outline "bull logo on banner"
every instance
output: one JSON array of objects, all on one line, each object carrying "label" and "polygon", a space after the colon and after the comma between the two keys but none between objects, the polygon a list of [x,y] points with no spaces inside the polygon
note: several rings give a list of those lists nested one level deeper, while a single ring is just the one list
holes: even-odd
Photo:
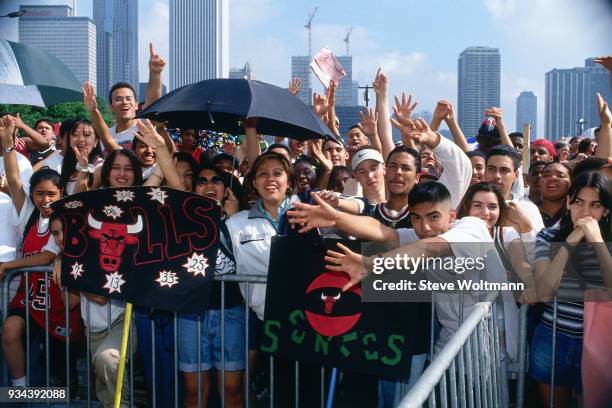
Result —
[{"label": "bull logo on banner", "polygon": [[52,207],[63,223],[65,241],[62,258],[62,281],[68,286],[76,290],[122,299],[140,306],[180,312],[196,312],[204,309],[208,303],[209,283],[212,279],[216,262],[220,207],[214,200],[182,191],[161,187],[131,187],[102,189],[73,195],[54,203]]},{"label": "bull logo on banner", "polygon": [[89,231],[89,236],[100,241],[100,249],[99,262],[102,269],[107,272],[114,272],[119,269],[121,262],[121,257],[125,249],[126,245],[134,245],[138,243],[137,234],[143,229],[142,218],[139,214],[136,223],[130,225],[98,221],[90,214],[88,214],[88,225],[93,229]]}]

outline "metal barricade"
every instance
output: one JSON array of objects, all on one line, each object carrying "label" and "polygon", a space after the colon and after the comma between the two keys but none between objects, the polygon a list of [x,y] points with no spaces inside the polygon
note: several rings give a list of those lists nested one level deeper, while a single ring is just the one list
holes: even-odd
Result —
[{"label": "metal barricade", "polygon": [[[72,398],[69,404],[76,405],[98,406],[95,390],[95,371],[92,366],[91,332],[87,329],[91,320],[89,302],[81,319],[86,323],[84,349],[78,357],[79,368],[76,361],[70,361],[70,350],[75,346],[66,340],[66,384],[61,385],[68,388],[68,394]],[[151,351],[150,360],[153,368],[150,374],[152,387],[142,386],[142,374],[138,373],[134,358],[130,358],[126,366],[127,386],[123,391],[129,395],[129,406],[167,406],[160,401],[156,378],[165,374],[158,367],[160,356],[156,351],[156,332],[155,321],[151,320]],[[51,266],[14,269],[7,271],[0,281],[0,304],[2,308],[2,326],[8,317],[9,297],[9,283],[15,278],[25,278],[25,288],[29,287],[30,273],[45,273],[45,285],[51,278]],[[266,284],[266,276],[231,275],[214,276],[216,280],[221,282],[221,307],[220,312],[221,350],[224,350],[226,338],[225,333],[226,320],[225,313],[226,283],[233,282],[245,284],[246,288],[245,296],[248,300],[252,284]],[[31,367],[33,359],[30,341],[31,327],[29,313],[25,313],[26,323],[25,329],[26,333],[25,361],[26,384],[30,386],[37,385],[55,386],[49,368],[49,333],[45,329],[43,334],[45,347],[44,364],[44,377],[41,385],[31,377]],[[172,384],[167,384],[164,391],[173,390],[172,402],[175,407],[184,406],[184,401],[179,397],[183,391],[180,386],[180,377],[178,363],[178,317],[175,312],[172,317],[172,331],[174,364],[172,368]],[[256,399],[250,386],[253,373],[249,351],[249,306],[245,302],[245,365],[243,387],[243,405],[249,408]],[[264,393],[271,408],[275,406],[275,389],[277,381],[275,370],[275,357],[271,356],[266,360],[269,365],[269,383]],[[296,361],[294,365],[294,406],[299,406],[300,392],[305,392],[300,389],[300,364]],[[329,375],[321,365],[320,407],[326,407],[329,389],[324,382]],[[201,317],[200,313],[197,318],[197,336],[194,340],[197,344],[197,368],[201,363]],[[226,355],[222,351],[221,360],[220,390],[225,390]],[[198,405],[202,407],[205,391],[202,387],[202,370],[198,371]],[[2,368],[2,385],[10,385],[7,364],[3,363]],[[129,345],[130,357],[135,355],[134,330],[130,330]],[[110,333],[112,324],[110,303],[108,303],[107,333]],[[71,367],[78,368],[78,376],[84,375],[82,379],[72,377]],[[225,392],[221,392],[219,406],[225,407]],[[69,326],[68,309],[68,296],[66,296],[66,321]],[[30,303],[30,295],[26,289],[26,304]],[[46,326],[48,327],[48,308],[46,308]],[[213,381],[209,381],[209,390],[211,390]],[[45,300],[49,305],[48,291]],[[64,293],[68,294],[68,289],[64,288]],[[140,356],[141,360],[146,356]]]},{"label": "metal barricade", "polygon": [[487,296],[486,301],[477,303],[472,311],[445,345],[435,356],[430,365],[400,402],[399,408],[419,407],[428,402],[429,407],[436,407],[439,403],[440,407],[508,407],[509,403],[505,352],[499,330],[503,325],[503,317],[497,313],[503,313],[503,306],[498,306],[497,292]]}]

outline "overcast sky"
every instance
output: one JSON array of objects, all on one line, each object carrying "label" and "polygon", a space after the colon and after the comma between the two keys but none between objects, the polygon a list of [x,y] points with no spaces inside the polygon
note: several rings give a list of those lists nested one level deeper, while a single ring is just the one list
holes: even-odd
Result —
[{"label": "overcast sky", "polygon": [[[344,37],[349,26],[354,27],[351,37],[350,54],[354,56],[353,75],[362,85],[371,82],[379,65],[389,75],[391,94],[405,91],[414,94],[419,102],[419,109],[433,110],[437,99],[444,98],[456,104],[457,94],[457,59],[460,52],[467,47],[477,45],[498,47],[501,53],[501,102],[509,128],[515,129],[515,99],[522,90],[534,91],[538,98],[538,134],[543,136],[544,74],[551,69],[583,66],[585,58],[605,54],[612,54],[612,7],[603,0],[379,0],[375,1],[353,0],[316,1],[312,0],[230,0],[230,66],[241,67],[248,59],[258,80],[285,86],[290,76],[290,56],[307,54],[307,34],[304,28],[309,13],[316,6],[320,6],[313,22],[313,51],[327,44],[338,56],[345,53]],[[147,77],[148,42],[153,41],[161,54],[167,57],[169,22],[168,0],[139,0],[140,78]],[[0,12],[13,11],[20,4],[72,4],[72,0],[0,0]],[[91,0],[77,0],[77,15],[92,16]],[[1,19],[0,37],[15,35],[16,29],[7,19]]]}]

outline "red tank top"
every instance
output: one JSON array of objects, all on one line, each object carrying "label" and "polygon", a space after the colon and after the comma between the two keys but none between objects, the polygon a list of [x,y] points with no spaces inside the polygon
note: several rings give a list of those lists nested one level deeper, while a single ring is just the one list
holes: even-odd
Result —
[{"label": "red tank top", "polygon": [[[28,278],[29,292],[28,298],[29,306],[28,311],[31,317],[41,328],[45,329],[45,310],[47,309],[46,300],[49,301],[48,311],[49,326],[47,330],[54,338],[65,342],[68,336],[72,342],[82,336],[83,329],[78,306],[69,312],[69,335],[67,336],[65,305],[61,298],[61,291],[50,276],[45,280],[45,273],[30,273]],[[22,249],[23,258],[40,253],[50,237],[50,228],[42,234],[38,233],[37,223],[33,224],[24,237]],[[19,289],[10,304],[10,308],[17,308],[24,309],[26,304],[25,288],[26,282],[24,273],[21,278]]]}]

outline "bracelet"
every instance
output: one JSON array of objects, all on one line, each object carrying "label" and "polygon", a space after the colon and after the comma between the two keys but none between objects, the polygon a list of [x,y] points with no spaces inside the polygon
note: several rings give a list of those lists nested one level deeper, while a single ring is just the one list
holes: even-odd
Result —
[{"label": "bracelet", "polygon": [[9,153],[15,150],[15,145],[11,146],[13,147],[4,147],[3,150],[4,153]]},{"label": "bracelet", "polygon": [[93,174],[95,170],[95,168],[93,164],[88,164],[87,166],[83,166],[79,163],[77,163],[76,166],[76,170],[81,172],[85,172]]}]

